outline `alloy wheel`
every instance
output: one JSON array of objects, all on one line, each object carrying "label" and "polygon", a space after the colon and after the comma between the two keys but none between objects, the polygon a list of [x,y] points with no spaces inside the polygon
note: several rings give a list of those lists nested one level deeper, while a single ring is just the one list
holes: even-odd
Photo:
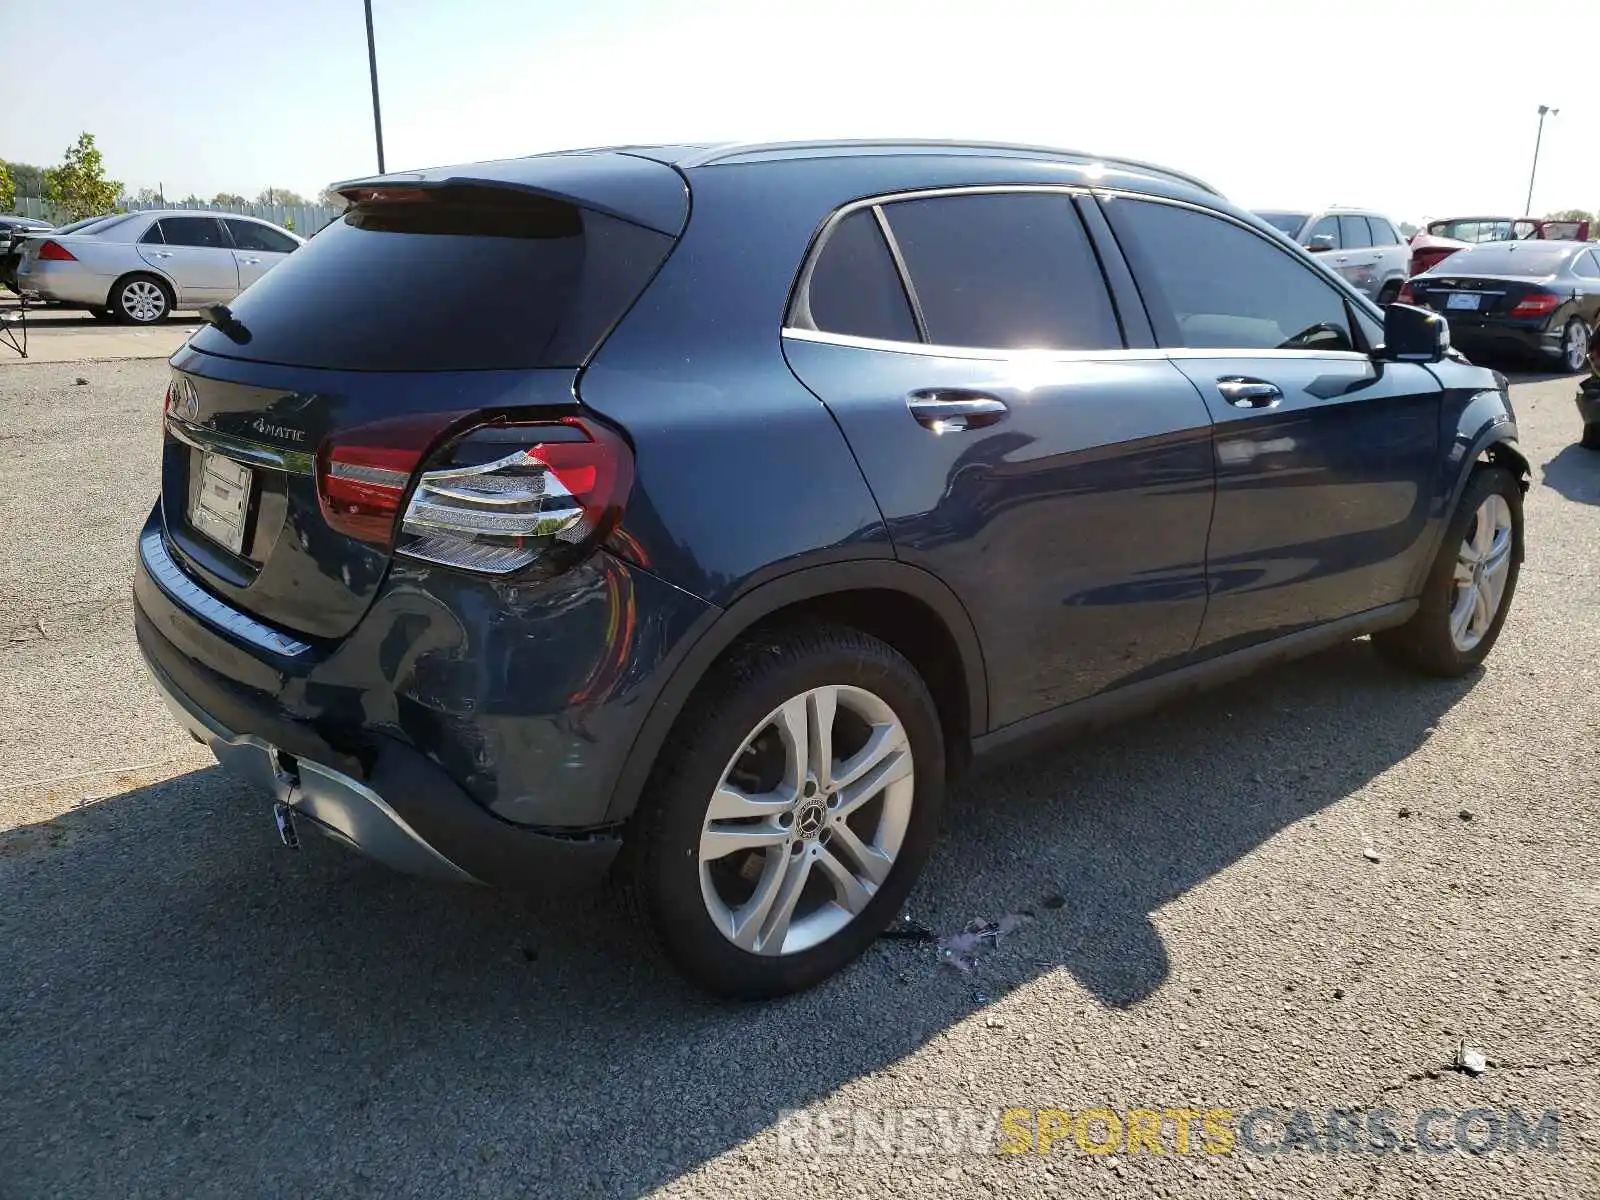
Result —
[{"label": "alloy wheel", "polygon": [[1583,369],[1587,361],[1590,339],[1588,328],[1580,321],[1575,320],[1568,323],[1563,344],[1563,362],[1568,371],[1576,372]]},{"label": "alloy wheel", "polygon": [[1474,514],[1473,523],[1459,549],[1454,574],[1454,597],[1450,614],[1450,633],[1456,649],[1464,653],[1473,650],[1489,631],[1500,608],[1509,574],[1513,541],[1511,508],[1503,496],[1492,494],[1485,498]]},{"label": "alloy wheel", "polygon": [[130,282],[121,290],[120,303],[125,314],[134,321],[140,323],[152,323],[160,319],[167,307],[166,297],[159,285],[147,280],[137,279]]},{"label": "alloy wheel", "polygon": [[727,766],[708,804],[698,849],[701,890],[708,913],[721,933],[742,950],[761,955],[793,954],[813,948],[846,928],[867,906],[893,869],[910,821],[916,785],[911,747],[903,724],[888,703],[865,689],[844,685],[812,688],[777,707],[753,730]]}]

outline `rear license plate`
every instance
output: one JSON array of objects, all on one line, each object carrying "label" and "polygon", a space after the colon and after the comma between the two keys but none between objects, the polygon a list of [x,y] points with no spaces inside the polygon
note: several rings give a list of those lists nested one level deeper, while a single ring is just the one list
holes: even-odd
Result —
[{"label": "rear license plate", "polygon": [[1480,303],[1481,296],[1471,293],[1452,293],[1447,297],[1446,305],[1447,309],[1466,310],[1478,310]]},{"label": "rear license plate", "polygon": [[201,459],[201,479],[189,516],[194,527],[235,554],[241,554],[251,490],[251,472],[249,468],[219,454],[204,452]]}]

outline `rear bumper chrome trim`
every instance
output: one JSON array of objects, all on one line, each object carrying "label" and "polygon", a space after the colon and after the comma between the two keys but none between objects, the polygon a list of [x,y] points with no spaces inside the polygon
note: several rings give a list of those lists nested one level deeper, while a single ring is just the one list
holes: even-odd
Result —
[{"label": "rear bumper chrome trim", "polygon": [[145,531],[140,537],[139,550],[142,562],[152,578],[169,598],[217,629],[257,647],[285,657],[296,657],[309,653],[313,648],[310,644],[273,629],[224,603],[193,581],[177,564],[166,549],[160,525]]},{"label": "rear bumper chrome trim", "polygon": [[295,760],[292,770],[286,769],[276,748],[254,735],[232,733],[194,706],[163,678],[161,671],[151,669],[151,676],[170,710],[188,732],[212,751],[220,765],[229,773],[257,787],[336,840],[346,842],[368,856],[408,874],[456,882],[477,883],[476,879],[428,844],[381,796],[360,782],[333,769],[302,758]]}]

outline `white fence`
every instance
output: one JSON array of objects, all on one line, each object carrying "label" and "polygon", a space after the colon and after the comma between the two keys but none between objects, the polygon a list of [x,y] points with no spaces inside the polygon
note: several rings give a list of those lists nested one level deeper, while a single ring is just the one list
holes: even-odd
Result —
[{"label": "white fence", "polygon": [[[174,202],[142,202],[122,197],[115,206],[118,211],[132,212],[162,209],[187,209],[231,213],[257,217],[291,230],[303,237],[309,237],[343,211],[328,205],[306,205],[296,206],[252,204],[227,205],[207,204],[185,204]],[[66,217],[42,198],[18,198],[15,211],[20,215],[49,220]]]}]

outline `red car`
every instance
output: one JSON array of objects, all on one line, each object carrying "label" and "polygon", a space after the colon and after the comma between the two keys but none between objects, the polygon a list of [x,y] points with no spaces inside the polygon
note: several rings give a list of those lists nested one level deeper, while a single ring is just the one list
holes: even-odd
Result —
[{"label": "red car", "polygon": [[1538,240],[1586,241],[1589,234],[1589,222],[1582,220],[1544,220],[1528,217],[1466,217],[1434,220],[1411,239],[1412,254],[1409,271],[1412,276],[1418,275],[1467,245],[1491,241]]}]

